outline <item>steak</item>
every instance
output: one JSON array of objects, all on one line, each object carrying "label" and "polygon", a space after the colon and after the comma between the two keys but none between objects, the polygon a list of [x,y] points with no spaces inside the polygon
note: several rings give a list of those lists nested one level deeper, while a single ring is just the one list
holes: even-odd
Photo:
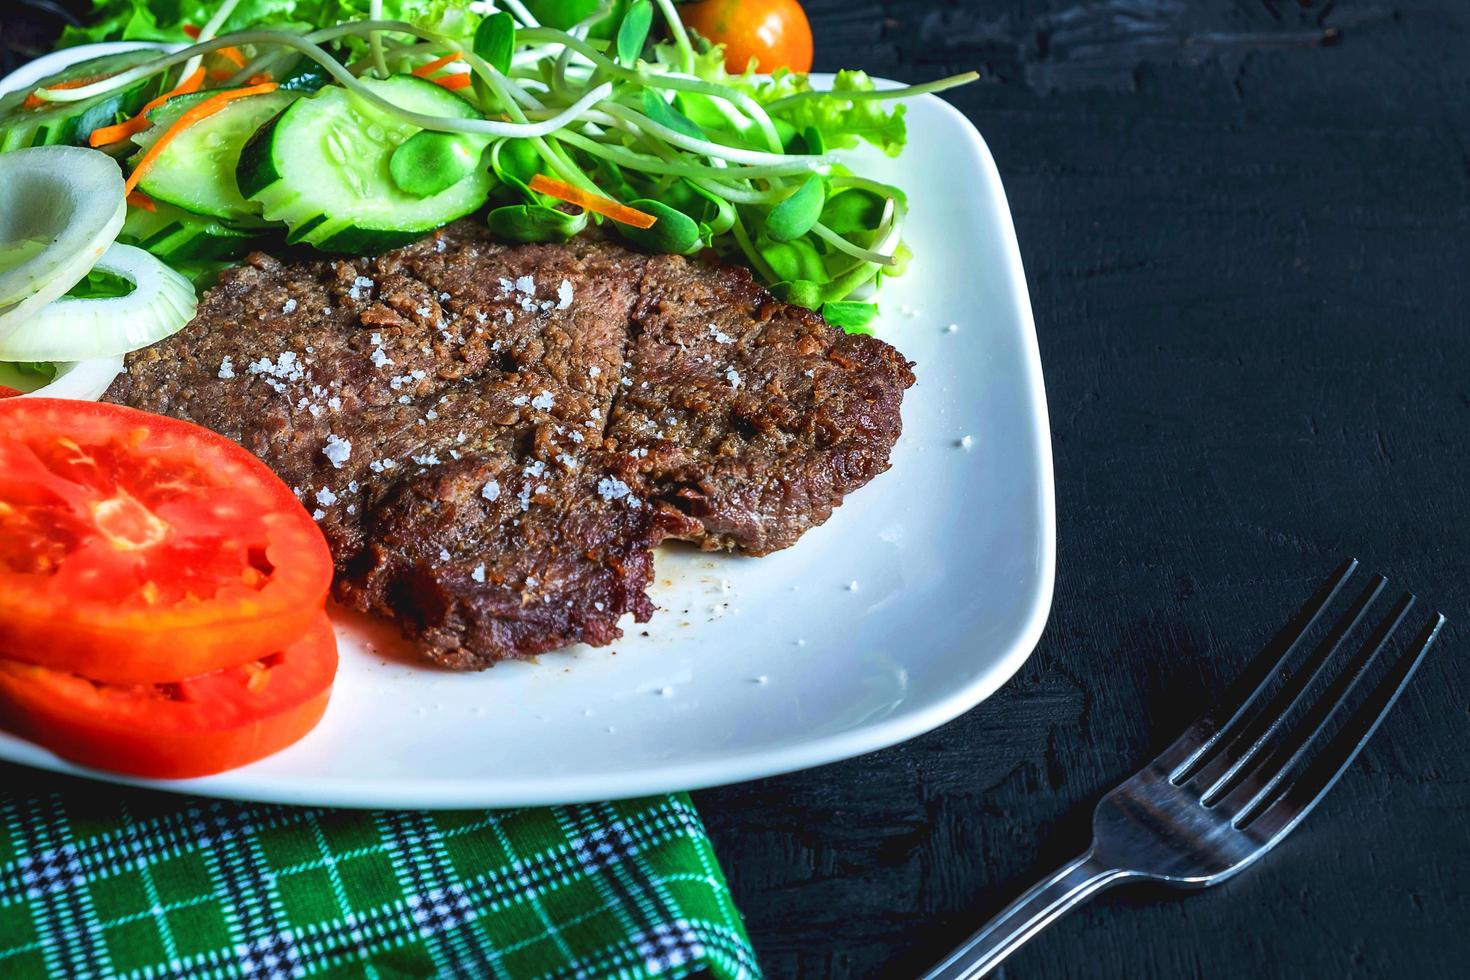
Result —
[{"label": "steak", "polygon": [[743,269],[694,263],[679,257],[650,258],[633,315],[633,334],[627,368],[630,383],[615,403],[607,436],[636,463],[637,485],[649,498],[670,504],[700,523],[690,538],[708,549],[736,548],[758,556],[790,546],[809,528],[825,522],[844,497],[889,467],[889,451],[900,434],[902,393],[914,380],[908,363],[888,343],[834,329],[812,311],[777,301]]},{"label": "steak", "polygon": [[777,301],[741,269],[677,257],[651,257],[590,237],[559,245],[504,246],[466,221],[399,251],[368,259],[287,261],[255,253],[205,294],[192,324],[160,344],[131,355],[105,399],[196,422],[238,441],[272,466],[319,522],[336,560],[335,597],[348,606],[394,618],[429,660],[454,669],[475,669],[580,642],[603,646],[617,638],[623,613],[645,622],[651,615],[652,548],[667,537],[760,555],[789,546],[807,529],[826,520],[844,496],[884,470],[899,431],[901,394],[914,381],[908,363],[887,343],[834,330],[815,314]]}]

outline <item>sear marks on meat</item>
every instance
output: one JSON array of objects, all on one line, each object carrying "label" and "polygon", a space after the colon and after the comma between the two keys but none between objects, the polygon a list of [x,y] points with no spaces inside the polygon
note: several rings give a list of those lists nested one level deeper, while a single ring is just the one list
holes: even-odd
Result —
[{"label": "sear marks on meat", "polygon": [[409,247],[372,259],[284,262],[258,253],[222,276],[184,332],[130,357],[106,399],[193,421],[232,437],[269,463],[318,519],[336,559],[335,596],[347,606],[393,618],[431,661],[456,669],[475,669],[580,642],[603,646],[621,635],[616,621],[630,611],[640,623],[651,617],[652,548],[668,537],[761,554],[785,547],[828,517],[844,496],[884,470],[900,428],[900,399],[914,378],[901,355],[879,340],[842,334],[811,313],[776,301],[741,270],[679,258],[647,256],[590,238],[559,245],[501,246],[466,222]]},{"label": "sear marks on meat", "polygon": [[[397,618],[431,660],[455,669],[476,669],[508,656],[530,656],[577,641],[603,646],[619,637],[617,618],[630,610],[641,623],[654,612],[645,590],[653,575],[652,548],[666,536],[686,530],[682,516],[628,495],[617,500],[597,491],[610,463],[601,452],[580,455],[575,466],[548,467],[542,474],[528,478],[526,460],[507,445],[504,453],[458,459],[396,484],[374,504],[365,526],[365,544],[350,557],[338,579],[337,596],[347,604]],[[495,501],[484,500],[486,486],[501,488]]]},{"label": "sear marks on meat", "polygon": [[708,550],[733,547],[758,556],[790,546],[808,529],[826,521],[845,496],[889,467],[888,453],[900,433],[902,392],[915,381],[908,364],[893,347],[869,337],[843,334],[811,311],[777,301],[743,269],[696,264],[675,256],[651,258],[634,315],[637,333],[629,359],[630,385],[615,406],[608,436],[635,459],[641,485],[651,497],[671,503],[700,523],[692,538]]}]

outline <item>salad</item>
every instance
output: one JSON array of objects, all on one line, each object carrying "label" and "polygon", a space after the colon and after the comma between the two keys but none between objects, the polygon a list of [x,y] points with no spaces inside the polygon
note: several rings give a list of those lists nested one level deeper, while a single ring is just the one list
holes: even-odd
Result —
[{"label": "salad", "polygon": [[[861,71],[840,72],[825,92],[799,71],[729,72],[725,48],[688,31],[673,0],[451,2],[445,0],[99,0],[96,23],[64,34],[63,45],[109,39],[152,42],[152,46],[91,59],[0,101],[0,205],[37,197],[67,201],[67,209],[0,207],[0,383],[21,387],[18,371],[50,376],[58,363],[114,359],[182,327],[194,312],[182,278],[201,282],[227,262],[265,245],[304,245],[326,252],[369,254],[406,244],[454,220],[480,212],[496,237],[513,242],[562,241],[596,224],[645,251],[690,254],[709,249],[749,266],[775,294],[850,330],[869,330],[882,281],[903,272],[910,256],[902,236],[908,205],[901,189],[854,173],[835,154],[864,142],[896,155],[906,140],[902,99],[968,82],[973,73],[906,88],[881,90]],[[71,393],[86,397],[107,372],[99,369],[90,385],[74,379]],[[91,273],[83,293],[63,296]],[[99,279],[122,284],[99,294]]]},{"label": "salad", "polygon": [[[828,91],[768,59],[810,67],[810,33],[783,52],[774,34],[753,47],[725,47],[688,30],[672,0],[498,0],[99,0],[95,24],[66,32],[63,44],[122,39],[146,44],[87,60],[0,99],[0,723],[82,764],[156,778],[198,776],[251,762],[297,741],[323,717],[337,667],[336,642],[323,608],[334,565],[325,537],[293,491],[246,449],[207,428],[113,404],[94,404],[123,368],[123,356],[179,332],[197,313],[197,289],[225,265],[263,246],[364,256],[400,247],[473,214],[502,242],[562,242],[593,227],[647,252],[688,255],[710,250],[749,267],[776,295],[850,331],[870,332],[881,284],[906,268],[904,192],[846,167],[836,154],[864,142],[896,155],[906,142],[902,98],[965,83],[973,74],[883,91],[861,72],[839,72]],[[741,29],[730,0],[703,0],[688,9],[709,34]],[[352,443],[333,435],[322,452],[337,468]],[[789,20],[801,12],[793,0],[770,0]],[[629,486],[606,479],[603,500]],[[315,499],[328,507],[338,496],[323,486]],[[226,356],[218,378],[235,376]]]}]

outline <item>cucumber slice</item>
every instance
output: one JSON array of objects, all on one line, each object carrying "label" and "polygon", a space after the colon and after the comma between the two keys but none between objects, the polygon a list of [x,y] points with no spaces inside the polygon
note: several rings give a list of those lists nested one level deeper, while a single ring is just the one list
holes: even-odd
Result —
[{"label": "cucumber slice", "polygon": [[[261,126],[296,101],[299,93],[278,91],[235,100],[177,135],[164,149],[140,181],[140,189],[153,200],[165,202],[190,213],[240,223],[260,223],[258,206],[246,201],[237,187],[235,173],[244,144]],[[132,162],[133,166],[185,112],[218,93],[202,92],[175,97],[149,113],[153,126],[135,139],[142,149]]]},{"label": "cucumber slice", "polygon": [[303,58],[279,82],[279,89],[308,93],[313,93],[333,82],[332,76],[316,62]]},{"label": "cucumber slice", "polygon": [[116,91],[78,102],[48,103],[39,107],[25,108],[25,100],[38,88],[52,86],[65,81],[110,75],[158,58],[161,53],[155,50],[139,50],[104,56],[81,62],[43,80],[34,87],[11,93],[0,99],[0,153],[23,148],[58,144],[85,146],[92,131],[115,123],[134,114],[162,91],[168,72],[162,72]]},{"label": "cucumber slice", "polygon": [[200,217],[163,203],[156,202],[156,212],[131,207],[118,239],[121,243],[140,247],[167,263],[229,260],[238,258],[267,243],[272,235],[259,231],[234,228],[209,218]]},{"label": "cucumber slice", "polygon": [[[394,181],[389,166],[395,149],[421,129],[396,116],[379,111],[342,88],[334,86],[299,101],[258,132],[242,153],[237,174],[240,190],[261,205],[265,218],[286,223],[289,243],[304,242],[322,250],[369,254],[405,245],[485,204],[495,182],[487,166],[476,166],[470,174],[440,193],[418,198],[401,190]],[[465,100],[424,79],[402,75],[382,80],[361,80],[381,97],[404,108],[426,114],[475,118],[478,112]]]}]

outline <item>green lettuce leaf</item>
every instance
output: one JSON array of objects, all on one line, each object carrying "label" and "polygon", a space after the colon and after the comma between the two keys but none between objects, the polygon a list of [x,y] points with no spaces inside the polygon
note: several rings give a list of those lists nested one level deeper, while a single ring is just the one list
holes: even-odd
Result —
[{"label": "green lettuce leaf", "polygon": [[94,269],[64,295],[71,298],[94,299],[115,298],[131,294],[135,288],[131,282],[116,275]]},{"label": "green lettuce leaf", "polygon": [[53,362],[11,362],[10,366],[20,373],[39,376],[48,384],[55,379],[58,373],[58,365]]},{"label": "green lettuce leaf", "polygon": [[[722,46],[708,46],[702,51],[696,51],[693,74],[706,81],[727,85],[756,96],[766,80],[755,75],[749,70],[739,75],[732,75],[726,70]],[[675,44],[664,42],[655,45],[653,62],[669,70],[680,70],[680,56]]]},{"label": "green lettuce leaf", "polygon": [[[181,43],[189,41],[183,30],[185,25],[202,26],[218,8],[220,0],[95,0],[91,22],[82,28],[68,27],[59,42],[61,46],[101,41],[144,40]],[[370,0],[242,0],[222,27],[222,33],[261,26],[309,29],[328,26],[347,20],[367,19]],[[462,0],[383,0],[383,19],[408,21],[422,28],[464,38],[472,35],[481,18]]]},{"label": "green lettuce leaf", "polygon": [[[774,110],[776,117],[788,123],[798,131],[811,127],[819,133],[829,148],[850,148],[863,141],[877,146],[890,156],[898,156],[906,142],[905,107],[901,103],[871,99],[851,100],[826,94],[797,100]],[[775,77],[755,94],[762,103],[771,103],[791,95],[813,91],[807,76],[787,73]],[[863,71],[840,71],[835,77],[831,92],[872,91],[875,87],[872,81]]]},{"label": "green lettuce leaf", "polygon": [[[906,142],[905,108],[900,102],[885,100],[847,100],[839,96],[817,95],[777,107],[772,113],[779,129],[790,127],[790,132],[799,133],[810,127],[820,135],[827,148],[851,148],[864,141],[877,146],[890,156],[898,156]],[[748,71],[734,76],[725,69],[722,47],[712,46],[696,55],[693,73],[703,80],[736,88],[749,94],[762,104],[769,105],[789,96],[815,91],[807,75],[780,70],[768,79]],[[833,82],[831,92],[872,91],[875,86],[870,77],[862,71],[839,71]],[[672,71],[678,67],[678,54],[672,45],[660,44],[655,47],[654,62]]]}]

